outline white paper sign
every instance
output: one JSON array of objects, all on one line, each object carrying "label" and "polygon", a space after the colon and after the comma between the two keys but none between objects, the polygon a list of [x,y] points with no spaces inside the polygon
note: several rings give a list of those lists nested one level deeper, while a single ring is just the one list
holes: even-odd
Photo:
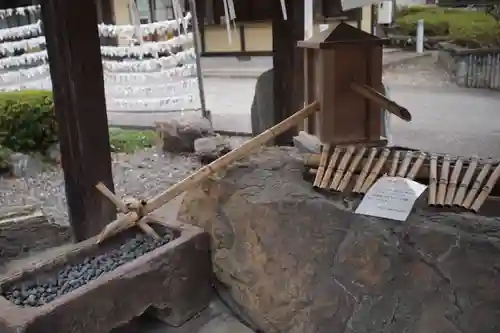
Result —
[{"label": "white paper sign", "polygon": [[354,213],[379,217],[401,221],[405,221],[409,215],[413,207],[415,202],[422,193],[426,190],[427,186],[421,184],[409,179],[398,177],[382,177],[370,188]]}]

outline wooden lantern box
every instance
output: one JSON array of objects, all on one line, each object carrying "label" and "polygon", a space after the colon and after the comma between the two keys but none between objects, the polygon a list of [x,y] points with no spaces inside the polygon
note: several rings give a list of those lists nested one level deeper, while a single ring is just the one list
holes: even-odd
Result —
[{"label": "wooden lantern box", "polygon": [[328,29],[318,33],[308,40],[298,42],[298,47],[305,48],[305,104],[318,101],[321,109],[309,121],[307,131],[317,136],[325,144],[331,145],[361,143],[380,141],[383,133],[383,108],[407,121],[411,120],[411,116],[406,109],[389,100],[382,93],[382,72],[383,40],[345,23],[331,24]]}]

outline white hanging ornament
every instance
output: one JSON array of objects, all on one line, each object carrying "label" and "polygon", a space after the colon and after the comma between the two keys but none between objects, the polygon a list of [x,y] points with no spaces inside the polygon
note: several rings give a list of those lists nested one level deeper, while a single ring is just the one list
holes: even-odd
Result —
[{"label": "white hanging ornament", "polygon": [[106,71],[104,74],[105,80],[109,80],[111,82],[120,84],[125,83],[147,83],[164,82],[169,79],[183,77],[191,77],[196,75],[196,65],[192,64],[188,64],[180,67],[176,67],[168,70],[159,72],[143,73],[114,73]]},{"label": "white hanging ornament", "polygon": [[[172,20],[167,20],[163,21],[144,24],[140,24],[139,27],[143,36],[156,34],[160,35],[164,35],[168,32],[171,32],[179,29],[181,24],[183,23],[187,25],[192,18],[191,13],[187,13],[180,21]],[[98,25],[99,33],[101,37],[108,37],[112,38],[119,37],[128,37],[132,38],[135,34],[136,26],[130,25],[111,25],[102,23]]]},{"label": "white hanging ornament", "polygon": [[39,79],[45,76],[49,75],[49,66],[46,64],[35,67],[26,69],[20,69],[12,71],[8,71],[0,74],[0,84],[6,84],[17,83],[22,81],[26,81],[35,79]]},{"label": "white hanging ornament", "polygon": [[124,60],[120,61],[108,60],[103,60],[103,66],[105,70],[112,72],[155,72],[175,67],[181,64],[186,64],[193,63],[196,56],[194,48],[190,48],[190,49],[173,54],[169,56],[151,59],[133,60]]},{"label": "white hanging ornament", "polygon": [[171,52],[172,49],[181,46],[185,46],[193,43],[193,33],[188,33],[190,34],[177,36],[171,39],[166,41],[156,42],[146,42],[141,45],[133,46],[102,46],[101,51],[102,55],[110,57],[141,57],[147,54],[151,54],[157,57],[158,53],[162,53]]},{"label": "white hanging ornament", "polygon": [[146,86],[140,85],[118,85],[113,83],[109,84],[106,84],[106,95],[110,100],[117,97],[124,97],[131,98],[129,97],[142,98],[161,98],[167,96],[174,96],[187,94],[197,88],[197,78],[190,78],[192,79],[187,79],[176,82],[166,84],[150,85]]},{"label": "white hanging ornament", "polygon": [[0,31],[0,41],[12,39],[16,39],[33,37],[38,36],[42,33],[41,28],[41,21],[38,21],[37,23],[10,28],[2,29]]},{"label": "white hanging ornament", "polygon": [[285,0],[280,0],[281,8],[284,21],[285,20],[289,19],[287,17],[287,10]]}]

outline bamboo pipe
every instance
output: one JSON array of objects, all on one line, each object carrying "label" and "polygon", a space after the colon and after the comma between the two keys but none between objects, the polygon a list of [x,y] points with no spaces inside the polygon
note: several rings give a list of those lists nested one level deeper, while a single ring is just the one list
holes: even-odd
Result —
[{"label": "bamboo pipe", "polygon": [[281,122],[246,142],[242,145],[207,165],[201,168],[186,178],[172,186],[146,203],[143,213],[147,214],[159,208],[185,191],[190,189],[206,179],[210,175],[236,161],[250,152],[254,149],[259,147],[266,143],[280,134],[295,126],[318,110],[320,105],[315,101]]},{"label": "bamboo pipe", "polygon": [[379,174],[382,168],[385,164],[390,153],[390,149],[384,149],[381,155],[368,176],[363,185],[360,191],[362,194],[366,193],[373,183]]},{"label": "bamboo pipe", "polygon": [[400,155],[400,151],[396,151],[394,154],[392,161],[391,168],[388,175],[392,177],[396,176],[396,174],[398,166]]},{"label": "bamboo pipe", "polygon": [[420,170],[420,169],[422,166],[425,159],[426,155],[425,153],[421,152],[413,165],[411,169],[407,175],[406,178],[413,180],[416,176]]},{"label": "bamboo pipe", "polygon": [[338,191],[343,192],[348,184],[353,174],[363,157],[366,150],[366,147],[361,147],[361,148],[356,155],[350,166],[344,175],[338,188]]},{"label": "bamboo pipe", "polygon": [[349,146],[346,151],[337,169],[333,180],[331,184],[330,185],[330,189],[338,190],[338,186],[343,176],[344,172],[347,167],[347,165],[352,155],[355,150],[355,146]]},{"label": "bamboo pipe", "polygon": [[370,153],[368,158],[365,162],[365,164],[359,175],[357,179],[354,187],[353,190],[354,193],[358,193],[361,189],[366,177],[368,174],[371,168],[371,166],[376,155],[378,151],[377,148],[370,148]]},{"label": "bamboo pipe", "polygon": [[384,109],[404,120],[408,122],[412,119],[411,113],[405,108],[399,105],[371,87],[367,85],[363,85],[356,83],[351,83],[350,87],[353,91]]},{"label": "bamboo pipe", "polygon": [[494,170],[487,182],[472,205],[470,209],[476,213],[477,213],[491,192],[494,186],[500,177],[500,163]]},{"label": "bamboo pipe", "polygon": [[339,147],[335,147],[334,152],[330,159],[328,166],[322,181],[320,185],[320,188],[327,188],[329,182],[333,173],[336,163],[341,152],[341,150]]},{"label": "bamboo pipe", "polygon": [[326,144],[322,145],[322,150],[320,164],[318,168],[318,172],[316,175],[313,185],[315,187],[319,187],[323,178],[325,170],[325,168],[328,158],[330,148],[330,144]]},{"label": "bamboo pipe", "polygon": [[402,178],[406,177],[408,169],[411,163],[411,161],[413,157],[413,152],[411,151],[407,151],[399,169],[397,175],[398,177],[402,177]]},{"label": "bamboo pipe", "polygon": [[436,204],[436,196],[437,174],[437,158],[439,158],[435,155],[432,155],[430,159],[430,165],[429,182],[428,203],[429,206],[432,206]]},{"label": "bamboo pipe", "polygon": [[454,195],[455,197],[456,188],[458,184],[458,180],[460,175],[462,171],[463,162],[461,158],[458,158],[455,163],[450,179],[448,186],[448,190],[446,196],[445,202],[445,206],[451,206],[453,203]]},{"label": "bamboo pipe", "polygon": [[449,175],[450,163],[451,159],[450,156],[446,155],[443,159],[443,164],[442,162],[440,177],[438,183],[438,190],[437,194],[436,205],[440,207],[444,206],[444,205],[447,189],[449,179]]},{"label": "bamboo pipe", "polygon": [[481,171],[477,177],[465,199],[463,203],[462,202],[462,207],[467,208],[465,209],[470,209],[473,202],[475,198],[477,193],[488,174],[492,166],[492,162],[490,161],[485,165],[484,165]]},{"label": "bamboo pipe", "polygon": [[456,206],[461,206],[464,200],[465,195],[474,174],[478,164],[478,159],[474,157],[471,161],[458,189],[458,190],[454,199],[453,205]]},{"label": "bamboo pipe", "polygon": [[108,224],[101,232],[98,238],[98,243],[111,235],[136,225],[148,233],[152,232],[141,222],[148,218],[148,214],[166,204],[180,195],[208,178],[212,174],[234,162],[246,155],[254,149],[261,146],[278,135],[295,126],[319,109],[319,103],[315,101],[281,122],[248,141],[242,145],[207,165],[199,169],[195,172],[181,181],[175,184],[149,201],[144,204],[138,212],[131,211]]}]

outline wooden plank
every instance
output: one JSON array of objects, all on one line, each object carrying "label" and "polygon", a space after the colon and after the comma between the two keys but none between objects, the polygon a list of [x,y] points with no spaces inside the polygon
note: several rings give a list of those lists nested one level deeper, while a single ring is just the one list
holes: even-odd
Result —
[{"label": "wooden plank", "polygon": [[[296,47],[297,41],[304,39],[304,0],[285,0],[288,19],[284,21],[281,9],[280,1],[273,1],[273,16],[272,25],[273,35],[274,99],[274,120],[276,124],[282,121],[303,107],[304,103],[304,54],[303,50]],[[289,130],[278,137],[274,142],[278,145],[291,145],[293,142],[293,137],[297,131],[295,130]]]},{"label": "wooden plank", "polygon": [[115,207],[109,200],[99,193],[95,186],[98,182],[102,182],[113,191],[109,137],[104,90],[103,74],[97,25],[96,2],[84,0],[45,0],[42,5],[42,15],[54,95],[55,110],[59,128],[59,136],[62,164],[64,172],[66,192],[70,221],[75,239],[79,241],[98,234],[105,225],[116,217]]}]

